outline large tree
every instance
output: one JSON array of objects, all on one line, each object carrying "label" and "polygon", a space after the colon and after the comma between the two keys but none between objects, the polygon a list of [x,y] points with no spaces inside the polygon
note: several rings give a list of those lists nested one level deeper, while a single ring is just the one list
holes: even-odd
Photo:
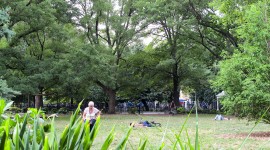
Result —
[{"label": "large tree", "polygon": [[[195,75],[195,73],[190,73],[198,69],[205,67],[199,67],[198,62],[198,58],[200,52],[201,56],[201,60],[205,60],[206,56],[210,60],[215,60],[211,59],[212,55],[218,59],[221,50],[217,51],[215,46],[211,46],[201,38],[205,38],[204,33],[208,32],[199,26],[195,16],[190,10],[191,8],[191,1],[181,1],[167,0],[163,1],[147,1],[145,5],[143,1],[139,1],[137,5],[141,13],[148,18],[148,20],[152,25],[149,34],[150,34],[158,39],[155,41],[163,41],[161,42],[157,42],[156,49],[158,51],[163,51],[163,59],[159,60],[157,67],[164,73],[168,74],[167,75],[166,79],[170,79],[172,95],[172,99],[175,103],[175,104],[179,105],[179,92],[182,86],[183,88],[186,82],[187,84],[187,78],[197,80],[190,75]],[[213,61],[210,61],[209,61],[208,65],[212,65]]]},{"label": "large tree", "polygon": [[[79,12],[75,20],[79,28],[82,28],[85,33],[86,42],[85,51],[85,55],[88,55],[90,59],[95,64],[94,68],[91,64],[86,64],[81,69],[85,70],[91,68],[91,73],[88,74],[86,80],[93,82],[102,88],[109,98],[109,113],[115,113],[116,97],[117,92],[121,86],[119,79],[123,78],[119,70],[120,66],[120,62],[124,60],[125,56],[129,54],[129,47],[136,42],[138,38],[138,34],[146,27],[146,23],[142,22],[134,6],[134,1],[130,0],[121,0],[117,1],[105,0],[99,1],[85,0],[83,1],[78,1],[73,7],[79,7]],[[98,57],[91,59],[95,54]]]},{"label": "large tree", "polygon": [[[9,10],[4,9],[0,10],[0,43],[0,48],[4,45],[6,45],[6,39],[10,39],[13,34],[14,34],[8,27],[9,20],[9,16],[7,12]],[[20,92],[16,91],[12,90],[14,89],[9,88],[6,82],[6,80],[2,80],[1,78],[3,77],[0,77],[0,95],[1,98],[10,99],[12,96],[13,98],[15,94],[20,94]],[[3,66],[1,65],[1,67],[0,65],[1,71]],[[2,38],[5,38],[5,40],[2,40]]]},{"label": "large tree", "polygon": [[[240,42],[239,47],[232,56],[227,55],[226,59],[220,63],[220,71],[214,83],[214,85],[220,89],[225,91],[226,95],[223,101],[224,109],[230,113],[236,114],[240,117],[246,117],[251,120],[260,118],[270,105],[269,97],[270,98],[269,90],[270,86],[269,79],[269,38],[269,14],[270,12],[269,7],[270,1],[234,1],[228,0],[223,2],[219,1],[215,3],[218,9],[223,14],[223,18],[224,23],[233,24],[236,26],[235,30],[236,35]],[[269,123],[269,109],[264,118],[265,122]],[[224,3],[228,4],[230,5],[224,5]]]},{"label": "large tree", "polygon": [[8,84],[20,91],[25,95],[36,95],[36,101],[35,103],[37,108],[41,108],[43,101],[43,96],[48,89],[57,84],[59,73],[55,72],[53,68],[55,67],[57,62],[62,58],[62,54],[68,50],[64,43],[70,38],[66,36],[65,23],[69,22],[71,16],[66,12],[69,6],[67,2],[58,0],[54,1],[43,0],[41,1],[26,1],[17,0],[13,1],[0,1],[0,6],[10,7],[9,13],[11,17],[9,27],[13,29],[16,33],[7,46],[1,48],[1,55],[5,58],[0,61],[5,66],[4,79],[7,79]]}]

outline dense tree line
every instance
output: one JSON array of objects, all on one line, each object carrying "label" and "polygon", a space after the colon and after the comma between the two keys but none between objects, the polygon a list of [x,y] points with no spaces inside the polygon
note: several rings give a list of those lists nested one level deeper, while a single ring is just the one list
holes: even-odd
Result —
[{"label": "dense tree line", "polygon": [[[268,104],[267,93],[268,37],[268,1],[241,1],[228,0],[224,1],[214,0],[199,1],[191,0],[150,0],[146,1],[122,0],[113,1],[109,0],[100,0],[96,1],[88,0],[14,0],[0,2],[0,57],[1,82],[6,82],[5,87],[11,87],[17,95],[18,101],[25,100],[29,103],[35,101],[35,107],[40,108],[43,104],[43,98],[52,101],[67,101],[72,104],[84,98],[109,102],[109,113],[115,113],[116,100],[123,99],[138,99],[150,93],[156,95],[156,100],[166,99],[179,105],[179,89],[191,92],[210,93],[214,94],[213,89],[217,92],[224,90],[228,94],[223,104],[228,111],[252,118],[259,116],[243,113],[252,102],[252,108],[260,108]],[[145,40],[151,36],[152,41],[146,44]]]}]

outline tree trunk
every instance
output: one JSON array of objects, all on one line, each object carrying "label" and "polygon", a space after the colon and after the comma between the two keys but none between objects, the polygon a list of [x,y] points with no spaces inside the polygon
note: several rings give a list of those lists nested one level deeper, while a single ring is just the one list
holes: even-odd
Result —
[{"label": "tree trunk", "polygon": [[179,83],[176,83],[174,80],[173,87],[174,85],[173,90],[173,100],[176,106],[179,106],[180,105],[179,100],[179,93],[180,95],[179,88]]},{"label": "tree trunk", "polygon": [[60,103],[58,98],[57,101],[57,109],[60,109]]},{"label": "tree trunk", "polygon": [[173,100],[176,106],[180,106],[179,99],[180,94],[179,89],[179,78],[177,70],[178,66],[177,68],[177,64],[175,64],[173,68]]},{"label": "tree trunk", "polygon": [[42,107],[43,103],[42,101],[43,101],[42,95],[36,95],[35,98],[35,108],[40,109]]},{"label": "tree trunk", "polygon": [[30,101],[30,95],[29,93],[27,97],[28,101],[28,107],[31,107],[30,104],[31,106]]},{"label": "tree trunk", "polygon": [[39,109],[43,107],[43,94],[42,96],[43,89],[41,86],[39,89],[40,93],[39,94],[35,96],[35,108]]},{"label": "tree trunk", "polygon": [[108,89],[107,88],[106,93],[109,97],[109,101],[108,105],[109,103],[109,108],[108,113],[110,114],[114,114],[115,112],[116,98],[116,91],[112,89]]},{"label": "tree trunk", "polygon": [[73,98],[71,98],[70,101],[70,107],[73,108]]},{"label": "tree trunk", "polygon": [[114,89],[106,86],[102,83],[100,81],[96,81],[97,85],[99,85],[103,90],[105,94],[106,92],[106,94],[109,98],[109,103],[108,101],[109,108],[108,112],[109,114],[113,114],[115,113],[116,99],[116,91],[118,91]]}]

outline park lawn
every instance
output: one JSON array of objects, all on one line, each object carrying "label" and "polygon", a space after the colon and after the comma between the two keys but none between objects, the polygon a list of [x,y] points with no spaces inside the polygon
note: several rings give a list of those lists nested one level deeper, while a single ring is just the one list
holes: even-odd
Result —
[{"label": "park lawn", "polygon": [[[245,120],[239,120],[236,118],[232,118],[232,120],[226,121],[216,121],[212,119],[216,116],[212,115],[199,114],[199,137],[200,145],[202,149],[238,149],[250,130],[254,126],[254,122],[249,122],[249,123]],[[147,147],[150,149],[158,149],[162,142],[163,136],[165,145],[164,150],[171,149],[173,144],[176,140],[174,134],[179,132],[181,127],[186,119],[187,115],[178,115],[174,116],[162,115],[150,115],[146,116],[142,115],[143,119],[145,120],[158,122],[162,124],[162,127],[158,128],[134,128],[127,144],[127,149],[137,149],[141,139],[142,140],[148,139]],[[137,122],[141,119],[136,115],[102,115],[101,120],[101,124],[99,132],[96,138],[92,149],[99,150],[113,126],[115,126],[115,138],[110,148],[114,149],[121,140],[126,133],[131,122]],[[256,126],[253,133],[266,133],[269,135],[265,137],[256,137],[256,134],[248,139],[245,144],[243,149],[270,149],[270,138],[269,134],[270,130],[270,125],[261,123]],[[181,140],[187,142],[186,130],[189,136],[191,141],[194,146],[195,134],[195,130],[196,120],[195,115],[191,115],[186,125],[186,129],[182,134]],[[57,117],[55,122],[57,134],[59,136],[69,121],[69,115]]]}]

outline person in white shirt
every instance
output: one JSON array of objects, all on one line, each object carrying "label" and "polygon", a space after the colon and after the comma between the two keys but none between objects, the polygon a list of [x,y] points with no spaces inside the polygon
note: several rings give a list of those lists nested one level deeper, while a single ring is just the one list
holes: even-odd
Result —
[{"label": "person in white shirt", "polygon": [[96,121],[96,118],[100,115],[100,111],[96,108],[94,107],[94,103],[95,102],[91,101],[88,103],[88,107],[84,110],[82,118],[83,118],[84,122],[89,122],[90,124],[90,131],[91,131]]}]

